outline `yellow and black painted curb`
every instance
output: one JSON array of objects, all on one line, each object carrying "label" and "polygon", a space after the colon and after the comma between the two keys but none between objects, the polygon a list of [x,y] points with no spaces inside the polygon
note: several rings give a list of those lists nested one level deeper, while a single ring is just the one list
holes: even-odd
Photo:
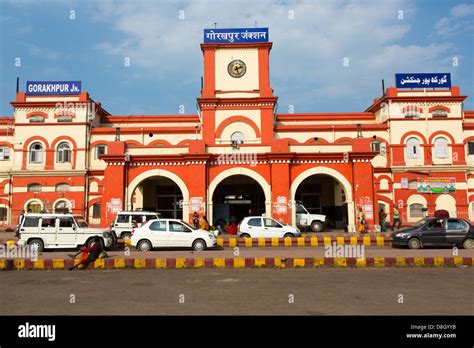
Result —
[{"label": "yellow and black painted curb", "polygon": [[[405,267],[449,267],[474,266],[474,258],[457,257],[374,257],[372,258],[142,258],[100,259],[88,265],[88,269],[184,269],[213,268],[312,268],[324,267],[361,268],[369,267],[382,268]],[[0,259],[0,270],[8,271],[17,270],[64,270],[72,266],[79,261],[70,259],[46,259],[42,260],[16,259]]]},{"label": "yellow and black painted curb", "polygon": [[[223,247],[315,247],[335,244],[340,245],[353,245],[376,246],[387,246],[391,244],[389,237],[381,235],[373,236],[359,236],[361,235],[348,237],[344,236],[319,236],[309,237],[287,238],[223,238],[221,237],[217,238],[217,245]],[[130,239],[125,240],[119,240],[119,247],[130,246]],[[5,244],[10,248],[18,243],[14,240],[8,240]]]},{"label": "yellow and black painted curb", "polygon": [[[340,245],[353,245],[376,246],[387,246],[391,244],[390,240],[388,236],[354,236],[350,237],[340,236],[315,236],[313,237],[283,238],[223,238],[221,237],[217,238],[217,245],[223,247],[315,247],[335,244]],[[130,246],[130,240],[123,241],[123,246]]]}]

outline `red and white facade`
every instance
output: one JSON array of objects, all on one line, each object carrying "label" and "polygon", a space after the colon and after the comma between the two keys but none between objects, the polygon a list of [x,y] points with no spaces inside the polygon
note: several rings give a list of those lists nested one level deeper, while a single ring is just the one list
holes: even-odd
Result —
[{"label": "red and white facade", "polygon": [[[354,231],[356,211],[360,205],[366,209],[370,225],[378,223],[377,210],[383,206],[391,219],[394,204],[399,206],[404,222],[419,220],[419,206],[426,207],[431,214],[437,209],[447,209],[452,215],[474,220],[474,153],[469,154],[470,142],[474,141],[474,111],[463,110],[464,99],[458,86],[445,90],[398,90],[392,87],[363,112],[288,114],[275,114],[277,99],[270,84],[269,59],[272,43],[248,44],[201,44],[204,60],[204,85],[198,102],[201,114],[112,116],[85,92],[75,96],[28,96],[20,92],[11,104],[14,108],[13,117],[0,118],[0,143],[4,156],[0,158],[0,214],[4,224],[15,224],[22,210],[58,210],[66,207],[87,217],[92,224],[107,226],[120,209],[155,209],[190,221],[194,211],[207,215],[210,222],[229,213],[227,204],[248,195],[254,213],[264,213],[288,223],[295,223],[295,200],[302,199],[307,207],[328,215],[336,228],[347,224],[349,231]],[[419,178],[456,178],[456,192],[436,194],[417,193],[416,183]],[[228,64],[236,58],[246,63],[246,73],[239,79],[228,74]],[[239,146],[232,146],[231,138],[237,133],[244,141]],[[106,146],[106,154],[100,155],[101,146]],[[400,183],[408,181],[408,189]],[[231,209],[242,210],[235,204]]]}]

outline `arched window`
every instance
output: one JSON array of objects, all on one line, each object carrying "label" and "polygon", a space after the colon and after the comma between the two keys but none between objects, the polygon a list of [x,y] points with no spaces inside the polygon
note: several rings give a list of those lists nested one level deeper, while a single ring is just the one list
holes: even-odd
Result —
[{"label": "arched window", "polygon": [[409,209],[410,217],[415,218],[423,218],[423,205],[418,203],[414,203],[409,206]]},{"label": "arched window", "polygon": [[404,108],[404,114],[405,118],[419,118],[420,116],[420,111],[418,107],[414,106],[408,106]]},{"label": "arched window", "polygon": [[410,138],[407,140],[406,147],[406,157],[409,159],[416,159],[420,158],[420,143],[418,139],[416,138]]},{"label": "arched window", "polygon": [[72,122],[73,117],[70,115],[61,115],[57,116],[57,121],[58,123],[65,122]]},{"label": "arched window", "polygon": [[28,204],[26,208],[26,209],[28,213],[37,213],[41,212],[42,208],[42,205],[37,201],[33,201],[29,203]]},{"label": "arched window", "polygon": [[56,185],[56,192],[68,192],[70,189],[70,185],[66,183],[61,183]]},{"label": "arched window", "polygon": [[45,117],[42,115],[33,115],[29,117],[29,122],[32,123],[41,123],[45,122]]},{"label": "arched window", "polygon": [[434,111],[433,109],[432,116],[435,117],[446,117],[448,116],[448,112],[446,110],[440,109],[435,109]]},{"label": "arched window", "polygon": [[107,153],[107,146],[105,145],[97,145],[95,148],[95,159],[100,159],[100,155],[101,156]]},{"label": "arched window", "polygon": [[32,183],[27,186],[27,190],[28,192],[32,192],[37,193],[42,191],[42,185],[36,183]]},{"label": "arched window", "polygon": [[59,144],[57,148],[57,162],[60,163],[70,163],[71,161],[71,151],[70,146],[67,142],[63,142]]},{"label": "arched window", "polygon": [[43,145],[37,141],[30,146],[30,158],[29,156],[30,163],[42,163],[43,161]]},{"label": "arched window", "polygon": [[231,137],[231,141],[234,145],[235,144],[239,145],[244,143],[245,137],[243,133],[239,131],[235,131],[237,132],[232,133]]},{"label": "arched window", "polygon": [[381,142],[375,141],[376,142],[371,142],[371,150],[378,153],[383,156],[386,156],[386,146],[385,142]]},{"label": "arched window", "polygon": [[65,201],[59,201],[55,204],[54,208],[54,212],[57,213],[62,213],[66,214],[69,213],[69,206],[67,202]]},{"label": "arched window", "polygon": [[440,137],[434,140],[434,157],[440,159],[444,159],[449,157],[448,144],[448,140],[442,137]]}]

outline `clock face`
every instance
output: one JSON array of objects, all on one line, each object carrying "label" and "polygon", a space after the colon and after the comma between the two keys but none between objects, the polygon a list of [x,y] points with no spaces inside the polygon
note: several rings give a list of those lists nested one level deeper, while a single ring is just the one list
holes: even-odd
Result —
[{"label": "clock face", "polygon": [[246,72],[246,66],[244,62],[240,60],[234,60],[228,64],[228,71],[229,75],[235,78],[239,78],[243,76]]}]

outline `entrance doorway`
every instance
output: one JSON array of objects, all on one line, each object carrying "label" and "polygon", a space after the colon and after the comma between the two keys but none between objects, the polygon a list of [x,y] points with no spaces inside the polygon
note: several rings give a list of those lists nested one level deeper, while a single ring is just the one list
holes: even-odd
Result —
[{"label": "entrance doorway", "polygon": [[133,195],[132,202],[132,209],[155,212],[160,213],[163,218],[183,219],[183,195],[178,185],[172,180],[166,177],[156,176],[145,180],[139,184]]},{"label": "entrance doorway", "polygon": [[309,213],[326,215],[328,222],[328,228],[342,229],[346,229],[348,224],[348,214],[345,193],[343,187],[336,179],[329,175],[325,174],[316,174],[305,179],[298,187],[295,195],[295,199],[303,204]]},{"label": "entrance doorway", "polygon": [[259,183],[249,176],[243,175],[233,175],[220,182],[214,191],[212,199],[213,205],[213,225],[220,224],[228,224],[234,222],[237,224],[246,216],[260,216],[265,213],[265,195]]}]

